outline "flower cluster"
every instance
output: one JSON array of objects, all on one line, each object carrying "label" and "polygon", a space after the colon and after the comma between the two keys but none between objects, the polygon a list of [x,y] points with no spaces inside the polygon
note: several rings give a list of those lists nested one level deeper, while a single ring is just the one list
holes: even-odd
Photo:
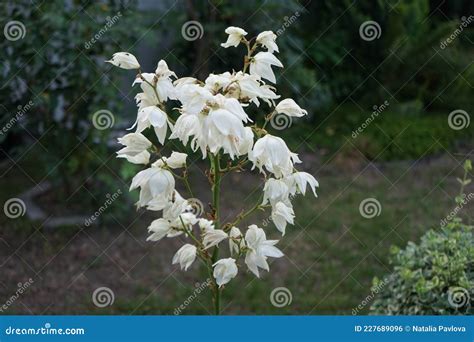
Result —
[{"label": "flower cluster", "polygon": [[[301,108],[291,99],[281,99],[272,85],[276,80],[272,67],[284,67],[274,54],[279,51],[274,32],[264,31],[255,38],[247,40],[247,31],[237,27],[229,27],[225,31],[228,35],[227,42],[220,44],[225,48],[245,45],[247,49],[242,70],[209,75],[204,81],[191,77],[177,78],[165,61],[160,60],[154,73],[143,73],[139,63],[132,54],[125,52],[115,53],[109,62],[123,69],[134,69],[139,72],[134,83],[142,90],[135,96],[138,109],[137,119],[132,128],[136,130],[119,139],[119,143],[124,146],[117,154],[132,163],[145,165],[146,169],[142,170],[133,178],[130,190],[141,189],[137,206],[153,211],[161,211],[161,217],[150,223],[148,240],[157,241],[182,235],[189,238],[189,242],[180,248],[171,261],[186,271],[196,259],[201,259],[212,273],[217,291],[238,274],[237,260],[242,257],[248,269],[259,278],[261,270],[269,271],[268,258],[280,258],[284,254],[275,246],[279,240],[267,240],[265,231],[254,224],[247,227],[244,234],[237,225],[254,210],[271,208],[271,218],[278,230],[284,235],[287,224],[293,224],[295,215],[291,201],[297,194],[305,194],[308,187],[316,194],[317,181],[312,175],[295,170],[295,164],[301,163],[298,155],[290,150],[283,139],[267,132],[265,128],[274,115],[286,115],[290,117],[300,117],[307,115],[307,111]],[[247,164],[258,170],[265,180],[262,197],[254,207],[241,213],[232,222],[219,222],[219,186],[222,175],[228,172],[242,171]],[[162,156],[160,145],[164,145],[167,139],[176,139],[211,161],[211,167],[208,173],[213,195],[213,202],[209,212],[198,216],[189,200],[184,198],[175,188],[176,179],[184,181],[190,191],[185,153],[173,152],[168,156]],[[260,107],[263,101],[271,110],[260,127],[245,111],[250,106]],[[218,259],[217,251],[222,250],[226,240],[229,248],[229,258]],[[153,128],[158,145],[153,144],[144,134],[148,128]],[[173,110],[167,110],[166,104],[173,101]]]}]

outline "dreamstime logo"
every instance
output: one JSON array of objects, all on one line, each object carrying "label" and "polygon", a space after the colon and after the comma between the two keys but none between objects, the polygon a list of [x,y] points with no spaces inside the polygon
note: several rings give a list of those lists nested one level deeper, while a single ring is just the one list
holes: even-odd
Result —
[{"label": "dreamstime logo", "polygon": [[106,287],[99,287],[93,292],[92,297],[92,301],[94,305],[100,308],[103,308],[107,306],[111,306],[114,302],[115,298],[114,293],[110,288]]},{"label": "dreamstime logo", "polygon": [[461,308],[465,306],[469,303],[470,299],[469,291],[466,289],[462,287],[453,287],[449,289],[448,294],[448,301],[451,306],[456,309],[457,309]]},{"label": "dreamstime logo", "polygon": [[290,290],[288,288],[284,287],[278,287],[274,289],[273,289],[270,295],[270,301],[272,305],[279,308],[290,305],[292,302],[292,294]]},{"label": "dreamstime logo", "polygon": [[204,206],[202,202],[199,199],[195,198],[188,198],[187,201],[190,207],[190,210],[188,210],[196,216],[201,216],[204,211]]},{"label": "dreamstime logo", "polygon": [[460,211],[471,201],[474,200],[474,193],[470,193],[468,194],[463,194],[460,196],[460,200],[458,204],[456,206],[445,218],[440,221],[440,227],[444,227],[457,216]]},{"label": "dreamstime logo", "polygon": [[270,121],[271,126],[275,129],[278,130],[283,130],[290,127],[292,123],[292,118],[284,114],[280,114],[276,113],[278,114],[273,115]]},{"label": "dreamstime logo", "polygon": [[181,33],[184,39],[188,41],[194,41],[202,38],[204,33],[204,29],[201,23],[197,21],[191,20],[193,21],[188,21],[183,24],[181,29]]},{"label": "dreamstime logo", "polygon": [[195,284],[195,288],[192,294],[188,296],[184,302],[177,307],[176,307],[174,311],[174,315],[178,315],[182,313],[182,311],[186,309],[198,296],[212,284],[212,280],[209,278],[204,281],[205,282],[199,283],[199,282]]},{"label": "dreamstime logo", "polygon": [[361,201],[361,202],[359,206],[359,211],[362,217],[369,219],[371,219],[375,217],[380,215],[382,210],[381,204],[377,199],[373,198],[368,198]]},{"label": "dreamstime logo", "polygon": [[375,21],[364,21],[359,28],[359,34],[362,39],[366,41],[372,41],[376,39],[380,38],[382,31],[380,25]]},{"label": "dreamstime logo", "polygon": [[456,130],[460,130],[466,128],[470,125],[470,118],[469,114],[465,111],[460,109],[458,109],[451,112],[448,117],[448,124],[451,129]]},{"label": "dreamstime logo", "polygon": [[103,109],[94,113],[92,118],[92,122],[94,127],[99,130],[104,130],[113,127],[115,120],[114,116],[112,112],[108,110]]},{"label": "dreamstime logo", "polygon": [[26,34],[26,28],[24,24],[22,22],[18,21],[9,21],[4,27],[4,34],[7,40],[12,41],[16,41],[24,38]]},{"label": "dreamstime logo", "polygon": [[34,282],[33,278],[29,278],[25,283],[21,283],[21,282],[17,284],[17,290],[13,295],[8,298],[4,304],[0,305],[0,312],[6,311],[22,294],[26,292],[26,291]]},{"label": "dreamstime logo", "polygon": [[383,111],[388,107],[390,103],[386,100],[385,102],[378,106],[376,105],[373,106],[373,111],[370,117],[367,118],[357,129],[352,132],[352,139],[356,139],[358,135],[362,133]]},{"label": "dreamstime logo", "polygon": [[4,204],[4,212],[7,217],[13,219],[15,219],[19,217],[24,215],[26,211],[26,206],[24,202],[24,201],[19,198],[9,198]]},{"label": "dreamstime logo", "polygon": [[117,191],[111,195],[112,194],[106,194],[106,198],[107,198],[102,206],[100,206],[98,210],[92,215],[90,217],[85,220],[84,225],[88,227],[93,224],[94,221],[106,211],[109,207],[122,193],[121,189],[117,189]]},{"label": "dreamstime logo", "polygon": [[440,43],[440,48],[444,50],[447,46],[453,42],[464,30],[469,25],[474,21],[474,16],[470,15],[467,19],[465,16],[461,17],[461,23],[459,26],[450,36]]},{"label": "dreamstime logo", "polygon": [[7,133],[9,129],[10,129],[34,106],[34,102],[30,100],[25,106],[20,105],[17,107],[17,111],[13,117],[0,129],[0,135],[3,135]]},{"label": "dreamstime logo", "polygon": [[104,26],[88,41],[84,44],[85,49],[90,49],[97,41],[101,39],[101,38],[111,27],[117,23],[122,16],[122,13],[119,11],[117,14],[112,17],[108,16],[105,18],[106,22]]},{"label": "dreamstime logo", "polygon": [[281,36],[286,30],[288,28],[299,18],[300,14],[300,12],[299,11],[295,11],[291,16],[285,16],[284,19],[283,17],[284,21],[282,25],[279,29],[276,30],[276,34],[277,36]]}]

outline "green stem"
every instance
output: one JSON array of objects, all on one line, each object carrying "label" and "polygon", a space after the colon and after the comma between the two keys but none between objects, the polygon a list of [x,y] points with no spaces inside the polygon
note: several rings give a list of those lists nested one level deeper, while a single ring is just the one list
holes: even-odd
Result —
[{"label": "green stem", "polygon": [[[213,199],[214,219],[215,229],[219,229],[220,221],[220,209],[219,205],[220,199],[220,185],[221,181],[220,166],[220,157],[218,152],[212,159],[212,169],[214,178],[212,188],[213,195]],[[218,315],[220,314],[220,297],[221,293],[219,288],[213,276],[214,284],[214,302],[215,314]],[[211,266],[217,261],[218,257],[218,249],[216,245],[213,252],[211,262]]]}]

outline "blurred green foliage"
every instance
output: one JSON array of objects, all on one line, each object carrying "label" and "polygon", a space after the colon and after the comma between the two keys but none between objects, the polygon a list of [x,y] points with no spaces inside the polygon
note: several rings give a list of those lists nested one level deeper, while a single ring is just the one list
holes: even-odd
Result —
[{"label": "blurred green foliage", "polygon": [[[0,43],[2,70],[0,77],[2,88],[0,99],[2,106],[2,125],[16,117],[16,112],[30,101],[34,104],[9,129],[0,136],[0,142],[8,154],[20,156],[34,145],[40,145],[44,151],[34,156],[47,178],[58,183],[57,198],[66,198],[83,185],[92,195],[102,195],[105,191],[110,192],[111,184],[117,181],[108,172],[93,173],[101,166],[108,162],[111,153],[107,146],[111,129],[99,130],[92,125],[92,116],[96,111],[105,109],[113,113],[117,123],[121,101],[116,100],[124,95],[120,93],[120,75],[104,72],[112,67],[104,63],[114,52],[127,49],[135,43],[142,28],[137,20],[136,3],[132,1],[111,0],[98,2],[81,0],[67,1],[35,1],[21,0],[2,2],[1,22],[19,21],[24,27],[24,38],[12,41],[4,38]],[[90,200],[91,196],[86,194],[85,199]],[[105,186],[98,186],[104,182],[109,183]]]}]

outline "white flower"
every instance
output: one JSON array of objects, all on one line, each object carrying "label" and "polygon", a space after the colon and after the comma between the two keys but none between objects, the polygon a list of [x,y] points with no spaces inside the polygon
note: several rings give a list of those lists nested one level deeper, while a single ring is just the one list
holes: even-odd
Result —
[{"label": "white flower", "polygon": [[179,262],[181,269],[186,271],[189,268],[196,258],[196,254],[197,248],[194,246],[190,244],[186,244],[180,248],[173,257],[172,264],[176,264]]},{"label": "white flower", "polygon": [[182,114],[176,122],[174,130],[170,138],[178,138],[186,143],[192,134],[194,137],[191,143],[191,148],[195,151],[199,148],[202,153],[204,159],[207,155],[207,151],[216,154],[221,150],[233,159],[240,154],[242,143],[248,150],[249,138],[249,132],[245,130],[243,123],[251,121],[236,98],[226,98],[221,94],[217,94],[206,101],[206,106],[203,110],[207,113],[200,113],[196,115],[192,115]]},{"label": "white flower", "polygon": [[319,183],[311,174],[304,172],[296,172],[285,178],[285,182],[289,185],[289,192],[293,195],[297,193],[301,193],[301,194],[305,195],[307,185],[309,185],[315,197],[317,197],[316,191],[316,187],[319,187]]},{"label": "white flower", "polygon": [[245,127],[244,130],[244,135],[243,139],[238,142],[238,154],[241,155],[245,155],[249,153],[252,149],[254,141],[254,135],[253,131],[251,127]]},{"label": "white flower", "polygon": [[219,287],[226,284],[233,278],[237,275],[238,269],[234,258],[225,258],[227,259],[222,259],[213,264],[214,270],[213,275]]},{"label": "white flower", "polygon": [[226,29],[225,32],[229,35],[227,40],[225,43],[221,43],[221,47],[227,48],[233,46],[233,47],[237,47],[241,41],[242,37],[243,37],[248,34],[247,33],[246,31],[238,27],[235,27],[231,26]]},{"label": "white flower", "polygon": [[215,229],[206,229],[204,233],[203,243],[206,250],[207,249],[211,247],[216,246],[222,241],[229,237],[228,236],[223,230]]},{"label": "white flower", "polygon": [[169,221],[163,218],[159,218],[159,219],[153,221],[148,228],[149,233],[152,235],[148,236],[147,241],[158,241],[160,240],[169,234],[171,229]]},{"label": "white flower", "polygon": [[307,111],[298,106],[293,99],[288,98],[283,100],[275,107],[275,111],[278,113],[282,113],[288,115],[286,116],[295,117],[301,117],[305,115],[307,115]]},{"label": "white flower", "polygon": [[241,248],[245,247],[245,241],[243,238],[242,234],[238,228],[234,226],[235,227],[232,227],[229,233],[229,247],[231,255],[238,254]]},{"label": "white flower", "polygon": [[248,250],[246,255],[245,262],[251,271],[259,278],[259,272],[258,267],[269,271],[269,267],[267,261],[266,262],[267,257],[273,257],[278,258],[283,256],[283,254],[279,249],[274,246],[279,240],[267,240],[264,230],[254,225],[250,225],[246,233],[245,238]]},{"label": "white flower", "polygon": [[279,202],[288,202],[289,194],[289,188],[285,181],[281,179],[270,178],[265,182],[264,189],[264,195],[262,205],[266,205],[269,201],[272,205],[274,205]]},{"label": "white flower", "polygon": [[113,54],[112,59],[107,61],[105,61],[123,69],[139,69],[140,65],[138,61],[135,56],[127,52],[120,52]]},{"label": "white flower", "polygon": [[160,60],[158,64],[155,72],[156,78],[156,84],[155,88],[158,95],[158,99],[160,102],[164,102],[168,99],[174,99],[176,98],[173,84],[171,80],[171,76],[177,77],[173,71],[170,71],[167,64],[164,60]]},{"label": "white flower", "polygon": [[256,75],[260,77],[268,80],[273,83],[275,83],[276,79],[271,66],[274,65],[278,67],[283,67],[283,65],[272,53],[268,52],[258,52],[252,59],[250,65],[250,75]]},{"label": "white flower", "polygon": [[284,235],[287,223],[294,224],[294,217],[295,217],[293,209],[291,206],[287,206],[284,202],[278,202],[272,208],[271,218],[275,225],[278,230]]},{"label": "white flower", "polygon": [[169,167],[173,169],[181,168],[185,166],[186,164],[187,153],[173,152],[172,153],[170,157],[162,157],[155,162],[152,166],[158,167],[162,167],[166,164]]},{"label": "white flower", "polygon": [[149,164],[150,153],[146,150],[152,146],[152,144],[146,137],[139,133],[130,133],[118,139],[118,142],[125,147],[120,150],[116,152],[118,158],[125,158],[130,162],[136,164]]},{"label": "white flower", "polygon": [[266,102],[270,106],[274,106],[273,100],[278,99],[280,96],[275,93],[273,87],[263,84],[259,76],[255,75],[250,75],[246,73],[239,71],[233,76],[232,81],[235,82],[228,86],[228,90],[227,94],[243,101],[244,102],[254,102],[258,107],[260,103],[259,98]]},{"label": "white flower", "polygon": [[275,41],[277,37],[272,31],[263,31],[258,36],[257,35],[256,42],[264,46],[268,49],[268,52],[272,53],[275,51],[279,52],[278,46],[275,42]]},{"label": "white flower", "polygon": [[281,177],[292,173],[294,163],[301,163],[297,154],[291,152],[287,146],[283,139],[268,134],[257,140],[252,150],[249,154],[249,160],[253,162],[254,166],[258,167],[260,171],[263,171],[263,166],[270,172],[271,172],[277,177]]},{"label": "white flower", "polygon": [[131,191],[140,187],[140,197],[137,203],[139,207],[147,206],[152,204],[155,210],[163,209],[172,197],[175,186],[175,181],[170,171],[160,168],[152,167],[139,172],[133,179],[130,189]]},{"label": "white flower", "polygon": [[203,218],[200,218],[198,222],[199,226],[204,233],[209,230],[213,230],[215,229],[213,221],[208,220]]},{"label": "white flower", "polygon": [[142,109],[138,111],[137,119],[133,127],[137,126],[137,133],[141,132],[150,126],[150,125],[154,127],[154,130],[160,143],[164,144],[166,136],[168,124],[171,128],[171,125],[165,112],[156,106],[150,106]]},{"label": "white flower", "polygon": [[232,80],[232,75],[228,72],[226,72],[222,74],[211,74],[206,78],[205,83],[206,88],[213,92],[213,93],[217,93],[217,91],[226,87],[230,84]]}]

